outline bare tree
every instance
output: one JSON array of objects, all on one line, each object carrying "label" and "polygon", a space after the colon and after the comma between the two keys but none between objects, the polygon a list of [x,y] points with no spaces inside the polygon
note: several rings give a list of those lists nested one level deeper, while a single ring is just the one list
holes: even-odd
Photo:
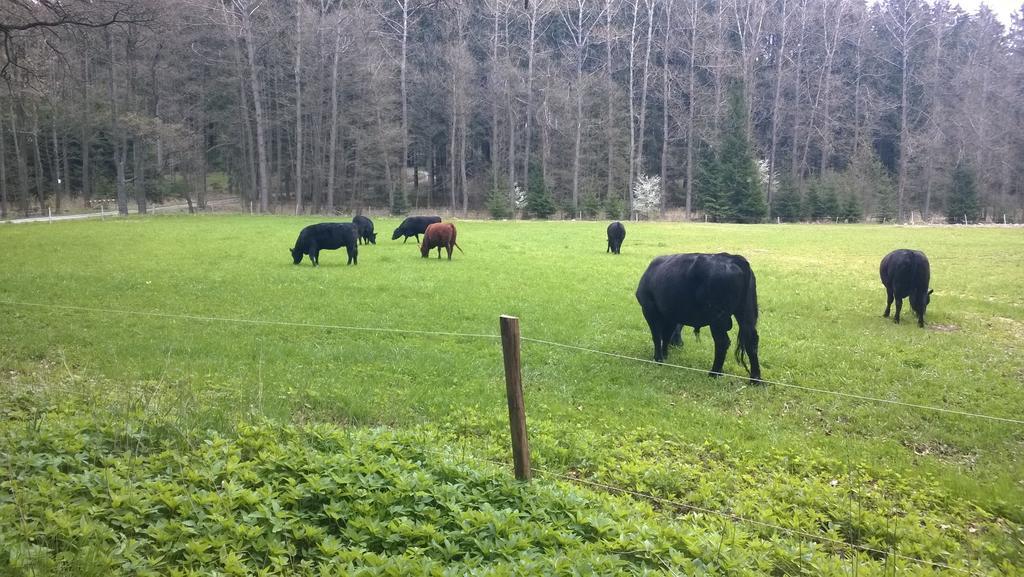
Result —
[{"label": "bare tree", "polygon": [[575,81],[574,85],[575,101],[575,133],[572,176],[572,204],[574,212],[579,210],[579,184],[583,122],[583,71],[592,32],[604,13],[604,10],[595,10],[592,5],[588,6],[588,0],[575,0],[560,7],[561,18],[569,33],[570,45],[569,50],[575,65]]}]

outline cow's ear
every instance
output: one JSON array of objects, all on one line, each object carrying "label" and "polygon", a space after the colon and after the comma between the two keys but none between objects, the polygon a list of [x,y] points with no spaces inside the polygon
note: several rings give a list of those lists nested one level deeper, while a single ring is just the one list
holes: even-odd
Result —
[{"label": "cow's ear", "polygon": [[929,289],[928,294],[929,295],[931,295],[934,291],[933,289]]}]

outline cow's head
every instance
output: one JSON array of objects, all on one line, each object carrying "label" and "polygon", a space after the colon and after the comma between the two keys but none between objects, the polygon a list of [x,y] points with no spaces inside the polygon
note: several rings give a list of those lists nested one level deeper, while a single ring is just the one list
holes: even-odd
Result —
[{"label": "cow's head", "polygon": [[299,265],[303,257],[303,253],[298,249],[293,247],[293,248],[289,249],[293,260],[293,264]]},{"label": "cow's head", "polygon": [[396,228],[393,234],[392,240],[397,240],[401,235],[402,237],[402,227],[397,227],[399,228]]},{"label": "cow's head", "polygon": [[425,238],[423,243],[419,244],[420,252],[421,250],[421,255],[423,258],[427,258],[429,254],[430,248],[429,250],[428,245]]},{"label": "cow's head", "polygon": [[919,296],[911,295],[910,302],[911,307],[918,318],[918,325],[924,327],[924,317],[928,306],[930,302],[930,296],[933,292],[933,289],[929,289],[927,292],[919,293]]},{"label": "cow's head", "polygon": [[370,243],[375,245],[376,243],[376,241],[377,233],[375,232],[370,235]]}]

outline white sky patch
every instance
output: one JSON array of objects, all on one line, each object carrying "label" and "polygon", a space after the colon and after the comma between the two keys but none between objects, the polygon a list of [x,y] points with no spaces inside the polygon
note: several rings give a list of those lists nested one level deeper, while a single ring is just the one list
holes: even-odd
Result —
[{"label": "white sky patch", "polygon": [[1004,27],[1009,28],[1011,21],[1011,14],[1020,10],[1022,5],[1022,0],[959,0],[953,3],[959,4],[968,14],[976,14],[981,4],[985,4],[997,16]]}]

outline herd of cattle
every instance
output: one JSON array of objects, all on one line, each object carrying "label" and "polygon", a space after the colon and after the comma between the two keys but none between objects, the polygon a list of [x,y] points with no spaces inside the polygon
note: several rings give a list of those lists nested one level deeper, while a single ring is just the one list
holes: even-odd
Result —
[{"label": "herd of cattle", "polygon": [[[705,326],[709,327],[714,341],[714,358],[709,376],[720,376],[731,341],[728,334],[735,320],[739,328],[735,356],[756,382],[761,380],[758,352],[759,339],[756,327],[758,312],[755,275],[744,256],[728,254],[687,253],[655,257],[641,277],[636,295],[652,335],[655,362],[665,362],[669,344],[682,344],[682,327],[689,326],[697,333]],[[927,257],[919,250],[898,249],[885,256],[880,263],[880,278],[888,296],[883,317],[889,317],[894,299],[896,304],[894,322],[899,323],[904,298],[908,298],[919,325],[923,328],[925,312],[930,300],[930,267]],[[303,228],[291,252],[295,265],[307,254],[315,267],[319,264],[319,251],[347,247],[348,264],[357,264],[358,244],[376,244],[376,234],[369,218],[356,215],[351,223],[320,223]],[[453,248],[457,248],[455,224],[441,222],[440,216],[414,216],[405,219],[394,231],[392,239],[415,237],[424,258],[436,247],[440,258],[444,247],[451,261]],[[616,221],[607,227],[607,252],[619,255],[626,232],[623,223]]]}]

